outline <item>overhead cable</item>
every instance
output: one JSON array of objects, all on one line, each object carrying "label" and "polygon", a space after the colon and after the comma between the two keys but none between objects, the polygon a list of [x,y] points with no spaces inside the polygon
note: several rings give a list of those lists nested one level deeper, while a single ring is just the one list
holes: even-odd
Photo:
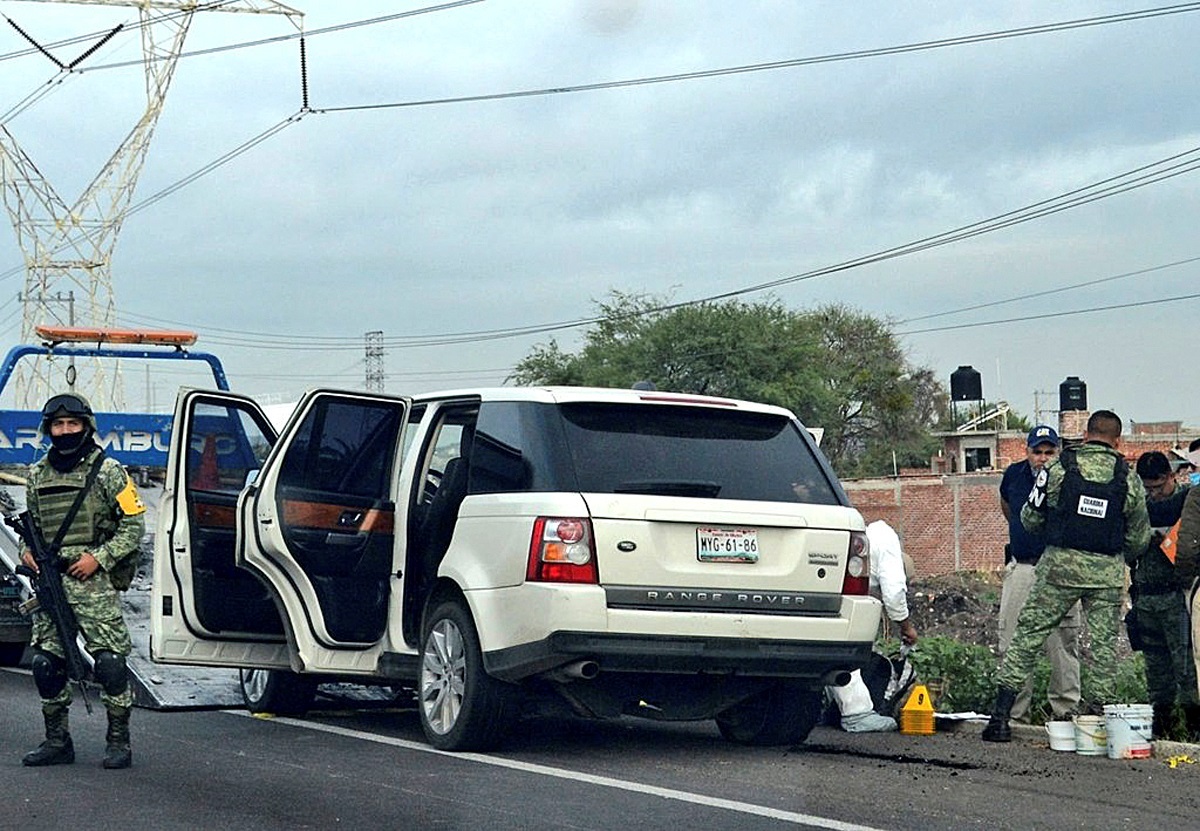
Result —
[{"label": "overhead cable", "polygon": [[[903,244],[841,262],[757,284],[688,300],[664,304],[640,311],[638,315],[652,315],[680,308],[723,300],[835,274],[946,245],[1074,208],[1200,169],[1200,147],[1195,147],[1046,199],[972,223]],[[393,336],[385,338],[385,346],[394,349],[450,345],[508,339],[571,329],[593,324],[602,320],[602,315],[572,320],[517,327],[427,335]],[[226,344],[279,349],[360,349],[362,344],[358,336],[327,337],[314,344],[313,336],[233,331],[238,337],[224,339]]]},{"label": "overhead cable", "polygon": [[1082,288],[1142,275],[1200,261],[1200,256],[1181,260],[1072,284],[997,300],[965,306],[954,309],[908,318],[896,321],[897,325],[901,325],[978,310],[1071,291]]},{"label": "overhead cable", "polygon": [[[338,32],[361,27],[382,24],[405,18],[481,3],[487,0],[457,0],[452,2],[340,24],[336,24],[303,32],[295,32],[277,36],[181,52],[179,56],[182,59],[268,45],[296,39]],[[141,65],[141,61],[130,60],[97,65],[85,70],[91,72]],[[8,56],[0,56],[1,61]]]},{"label": "overhead cable", "polygon": [[686,81],[765,71],[773,71],[820,64],[873,58],[1072,30],[1200,11],[1200,1],[1148,9],[948,38],[900,45],[713,69],[611,81],[559,86],[495,93],[316,108],[317,112],[328,113],[433,106],[438,105],[472,103],[594,91]]}]

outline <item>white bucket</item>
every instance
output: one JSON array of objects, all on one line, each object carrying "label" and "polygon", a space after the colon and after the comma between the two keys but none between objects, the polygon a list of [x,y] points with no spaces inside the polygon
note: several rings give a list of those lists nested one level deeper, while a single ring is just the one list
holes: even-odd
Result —
[{"label": "white bucket", "polygon": [[1045,726],[1049,739],[1049,745],[1052,750],[1076,752],[1075,726],[1072,721],[1048,721]]},{"label": "white bucket", "polygon": [[1118,704],[1104,706],[1106,732],[1107,736],[1107,756],[1112,759],[1133,759],[1150,758],[1152,754],[1152,738],[1153,710],[1150,704]]},{"label": "white bucket", "polygon": [[1105,719],[1100,716],[1076,716],[1074,720],[1076,753],[1080,755],[1105,755],[1107,743]]}]

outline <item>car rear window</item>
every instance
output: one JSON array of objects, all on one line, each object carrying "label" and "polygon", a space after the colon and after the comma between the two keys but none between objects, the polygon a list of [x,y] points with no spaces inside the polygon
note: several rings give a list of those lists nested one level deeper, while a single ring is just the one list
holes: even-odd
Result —
[{"label": "car rear window", "polygon": [[558,405],[485,403],[481,409],[472,464],[471,493],[510,491],[568,491],[686,496],[739,500],[840,504],[839,493],[792,419],[774,414],[702,407],[655,404],[574,403]]}]

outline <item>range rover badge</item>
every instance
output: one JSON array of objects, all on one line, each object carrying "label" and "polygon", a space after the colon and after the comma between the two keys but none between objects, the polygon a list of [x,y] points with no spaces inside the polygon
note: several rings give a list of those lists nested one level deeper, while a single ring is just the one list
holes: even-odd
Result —
[{"label": "range rover badge", "polygon": [[636,543],[628,540],[624,540],[617,543],[616,547],[619,551],[627,553],[636,550]]}]

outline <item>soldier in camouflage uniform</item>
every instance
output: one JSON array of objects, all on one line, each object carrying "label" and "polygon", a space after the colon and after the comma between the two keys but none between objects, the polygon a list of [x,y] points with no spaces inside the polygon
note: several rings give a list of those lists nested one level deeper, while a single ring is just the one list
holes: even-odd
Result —
[{"label": "soldier in camouflage uniform", "polygon": [[1003,742],[1011,741],[1010,714],[1018,692],[1029,677],[1045,640],[1077,601],[1081,601],[1092,642],[1092,672],[1084,679],[1083,700],[1092,712],[1100,712],[1104,703],[1115,703],[1116,645],[1124,582],[1124,567],[1142,554],[1151,539],[1144,486],[1116,449],[1122,429],[1121,419],[1109,410],[1093,412],[1087,424],[1084,445],[1063,451],[1060,458],[1040,471],[1022,515],[1023,525],[1032,533],[1044,535],[1047,546],[1037,566],[1034,585],[1018,619],[1016,631],[998,673],[999,686],[991,718],[983,733],[984,741]]},{"label": "soldier in camouflage uniform", "polygon": [[[87,400],[73,393],[53,396],[42,409],[42,432],[52,443],[46,455],[30,467],[26,496],[28,510],[45,543],[51,543],[87,480],[92,464],[102,459],[100,469],[63,538],[59,553],[64,590],[94,663],[93,675],[102,689],[101,699],[107,711],[108,723],[104,768],[128,768],[131,763],[129,722],[133,699],[126,663],[132,640],[122,615],[114,577],[121,588],[126,588],[144,530],[144,506],[131,479],[118,461],[105,457],[95,441],[96,423]],[[37,613],[33,623],[31,668],[41,699],[47,737],[39,747],[23,756],[23,765],[34,766],[73,763],[74,749],[67,725],[71,697],[63,649],[54,626],[44,613]],[[37,568],[30,551],[25,552],[22,559],[29,568]]]},{"label": "soldier in camouflage uniform", "polygon": [[1179,581],[1173,548],[1169,555],[1162,545],[1166,532],[1179,518],[1179,511],[1165,521],[1156,518],[1154,512],[1175,503],[1182,507],[1177,491],[1187,489],[1177,487],[1169,459],[1161,451],[1150,451],[1141,455],[1137,462],[1137,472],[1146,489],[1153,528],[1152,542],[1134,564],[1131,577],[1132,624],[1128,618],[1131,645],[1144,653],[1148,694],[1153,710],[1153,733],[1155,737],[1166,737],[1174,723],[1176,704],[1182,707],[1190,734],[1200,730],[1200,698],[1190,642],[1187,585]]}]

